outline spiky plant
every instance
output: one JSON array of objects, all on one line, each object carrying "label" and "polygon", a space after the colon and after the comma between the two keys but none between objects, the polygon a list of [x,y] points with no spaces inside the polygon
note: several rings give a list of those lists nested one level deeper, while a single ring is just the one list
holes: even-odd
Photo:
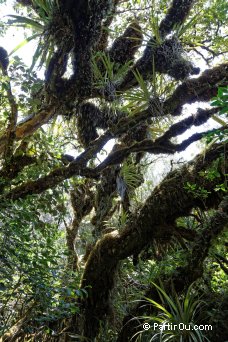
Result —
[{"label": "spiky plant", "polygon": [[[169,341],[178,342],[193,342],[210,341],[204,334],[202,329],[197,329],[199,322],[199,312],[203,305],[203,301],[197,297],[193,292],[193,285],[190,285],[182,299],[174,292],[174,296],[169,295],[164,289],[163,287],[153,283],[157,290],[160,298],[160,302],[157,302],[150,298],[145,298],[147,303],[153,305],[158,312],[158,316],[142,316],[140,318],[157,328],[150,337],[149,341],[158,341],[165,342]],[[140,335],[144,334],[142,330],[139,334]]]},{"label": "spiky plant", "polygon": [[[54,51],[57,40],[63,38],[64,30],[63,28],[64,24],[61,18],[59,8],[59,4],[58,0],[31,0],[31,6],[35,13],[31,19],[29,16],[9,15],[8,25],[13,26],[22,27],[28,30],[32,33],[26,39],[21,42],[11,51],[10,55],[14,53],[23,46],[33,40],[40,39],[33,57],[31,68],[32,69],[39,60],[39,64],[40,68],[43,64],[48,64],[49,61]],[[69,34],[64,35],[69,38]],[[45,34],[45,40],[42,38]]]}]

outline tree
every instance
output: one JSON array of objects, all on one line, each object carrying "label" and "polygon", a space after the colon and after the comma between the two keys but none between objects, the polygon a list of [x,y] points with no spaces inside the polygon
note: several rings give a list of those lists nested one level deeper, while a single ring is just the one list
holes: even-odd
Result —
[{"label": "tree", "polygon": [[[39,44],[33,59],[33,67],[39,61],[45,69],[45,79],[39,79],[34,71],[28,70],[17,57],[8,66],[8,55],[4,48],[0,47],[1,85],[1,135],[0,139],[1,165],[1,244],[3,252],[0,256],[1,273],[0,290],[3,298],[1,312],[3,319],[1,326],[4,341],[23,340],[73,340],[77,337],[92,340],[114,340],[113,336],[104,337],[104,326],[113,313],[113,293],[121,282],[121,267],[133,257],[133,288],[139,287],[138,300],[142,295],[142,284],[137,285],[138,263],[153,259],[157,269],[161,268],[160,261],[170,255],[175,256],[176,248],[181,256],[169,269],[161,269],[153,281],[162,280],[166,292],[174,288],[179,296],[196,280],[205,278],[205,264],[209,257],[218,262],[225,273],[227,260],[223,235],[228,222],[227,169],[227,87],[228,65],[223,59],[227,50],[226,33],[226,5],[222,0],[210,2],[185,0],[161,1],[63,1],[17,1],[32,17],[14,16],[10,24],[29,25],[34,30],[32,38],[39,36]],[[152,162],[156,171],[156,156],[170,156],[186,150],[188,146],[203,139],[209,143],[204,151],[189,162],[170,170],[158,186],[152,187],[146,175],[145,163]],[[118,341],[129,341],[138,330],[138,322],[131,318],[156,311],[154,307],[139,304],[128,309],[123,319],[113,331]],[[178,138],[188,130],[208,122],[212,118],[219,123],[219,127],[212,126],[203,133],[197,131],[181,142]],[[159,301],[159,296],[154,286],[146,284],[145,296]],[[106,144],[114,138],[114,146],[101,161],[102,152]],[[149,191],[141,204],[137,197],[140,189]],[[216,257],[210,254],[216,239],[220,252]],[[190,105],[199,102],[199,107],[195,113]],[[183,117],[184,105],[188,105],[188,116]],[[76,157],[66,152],[73,147]],[[130,267],[125,265],[125,272],[130,274]],[[85,254],[83,260],[78,254]],[[66,248],[62,246],[65,238]]]}]

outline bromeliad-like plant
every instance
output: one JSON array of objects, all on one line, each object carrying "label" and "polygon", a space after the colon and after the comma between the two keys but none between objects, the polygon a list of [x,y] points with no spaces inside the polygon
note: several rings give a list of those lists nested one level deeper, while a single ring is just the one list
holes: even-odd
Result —
[{"label": "bromeliad-like plant", "polygon": [[[9,15],[8,25],[12,26],[22,27],[31,31],[31,35],[21,42],[11,51],[10,55],[14,53],[29,42],[36,39],[40,39],[33,57],[31,68],[32,69],[39,59],[40,61],[40,67],[46,62],[48,62],[52,53],[53,53],[55,45],[55,41],[54,32],[59,30],[52,30],[52,24],[54,21],[54,17],[59,8],[58,0],[32,0],[32,8],[35,9],[36,15],[31,18],[27,16],[13,15]],[[44,32],[47,38],[44,43],[41,38]]]},{"label": "bromeliad-like plant", "polygon": [[[203,303],[202,299],[197,298],[193,292],[192,285],[190,285],[185,295],[181,298],[174,292],[173,296],[169,295],[163,288],[153,283],[157,290],[160,298],[160,302],[156,302],[150,298],[146,298],[147,303],[152,304],[159,313],[157,316],[144,316],[140,318],[145,321],[155,328],[153,336],[149,335],[149,341],[159,341],[164,342],[169,341],[182,342],[194,342],[209,341],[201,329],[200,331],[197,325],[199,322],[199,312],[202,307]],[[142,337],[144,331],[140,331],[139,335]]]}]

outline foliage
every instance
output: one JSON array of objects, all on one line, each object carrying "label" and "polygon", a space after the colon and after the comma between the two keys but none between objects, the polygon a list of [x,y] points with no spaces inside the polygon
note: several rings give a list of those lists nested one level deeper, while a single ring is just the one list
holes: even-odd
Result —
[{"label": "foliage", "polygon": [[[25,40],[20,43],[12,50],[10,54],[14,54],[20,48],[25,45],[32,40],[39,38],[39,43],[35,52],[33,56],[32,64],[30,68],[31,71],[39,59],[40,61],[40,67],[45,63],[49,61],[51,54],[54,50],[55,45],[53,35],[48,32],[50,28],[54,13],[58,7],[58,0],[54,1],[50,0],[32,0],[32,6],[36,13],[32,18],[26,16],[14,15],[9,15],[8,25],[11,26],[21,27],[30,31],[32,34],[28,36]],[[50,36],[44,41],[42,37],[43,33]]]},{"label": "foliage", "polygon": [[155,333],[150,340],[151,341],[202,341],[208,340],[201,330],[195,329],[193,328],[200,322],[197,316],[200,308],[203,304],[202,300],[198,299],[192,292],[193,286],[190,286],[182,299],[179,299],[178,295],[174,292],[174,297],[172,297],[161,287],[155,284],[153,284],[156,288],[159,294],[160,299],[161,303],[155,301],[149,298],[146,298],[147,301],[154,306],[160,312],[157,317],[145,316],[141,317],[148,322],[152,323],[157,322],[156,327],[159,326],[158,330],[159,332]]},{"label": "foliage", "polygon": [[216,106],[220,108],[220,114],[227,114],[228,112],[228,87],[219,87],[218,89],[218,93],[217,97],[213,98],[212,101],[211,105],[214,106]]},{"label": "foliage", "polygon": [[127,160],[123,165],[121,169],[120,176],[122,176],[124,181],[125,181],[126,185],[130,192],[131,191],[132,191],[140,185],[142,181],[142,176],[138,173],[137,169],[133,163],[129,160]]},{"label": "foliage", "polygon": [[[12,29],[23,30],[26,39],[11,52],[9,66],[4,57],[6,43],[0,49],[0,325],[0,338],[30,341],[83,340],[87,341],[128,342],[132,339],[171,341],[206,341],[203,331],[181,329],[143,332],[134,317],[150,323],[195,325],[201,323],[200,314],[206,316],[216,329],[207,335],[212,341],[218,339],[218,330],[224,326],[227,303],[227,162],[227,64],[224,60],[227,49],[227,15],[225,0],[196,2],[156,0],[102,1],[20,0],[15,5],[16,12],[10,16],[7,24],[1,24],[5,33]],[[33,39],[37,42],[30,69],[15,54],[20,46]],[[39,75],[38,65],[45,69],[45,77]],[[197,150],[203,151],[198,157],[194,157]],[[206,148],[202,143],[203,139],[207,141]]]},{"label": "foliage", "polygon": [[[93,55],[93,65],[94,77],[95,85],[98,87],[104,87],[109,85],[112,83],[118,83],[124,76],[127,72],[132,63],[131,61],[121,66],[120,64],[113,62],[107,54],[103,52],[97,52],[97,53]],[[101,64],[104,69],[105,69],[105,73],[104,73],[100,70]]]}]

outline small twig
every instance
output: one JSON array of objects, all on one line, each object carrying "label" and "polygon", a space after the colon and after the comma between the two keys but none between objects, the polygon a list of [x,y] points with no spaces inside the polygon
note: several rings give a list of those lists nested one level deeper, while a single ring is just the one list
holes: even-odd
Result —
[{"label": "small twig", "polygon": [[199,51],[195,48],[193,48],[193,52],[194,51],[199,55],[201,56],[208,66],[209,66],[209,61],[213,58],[207,58]]},{"label": "small twig", "polygon": [[151,6],[153,5],[142,8],[130,8],[125,10],[117,11],[116,10],[116,14],[120,14],[128,12],[135,12],[142,11],[150,9],[152,9],[153,6]]}]

